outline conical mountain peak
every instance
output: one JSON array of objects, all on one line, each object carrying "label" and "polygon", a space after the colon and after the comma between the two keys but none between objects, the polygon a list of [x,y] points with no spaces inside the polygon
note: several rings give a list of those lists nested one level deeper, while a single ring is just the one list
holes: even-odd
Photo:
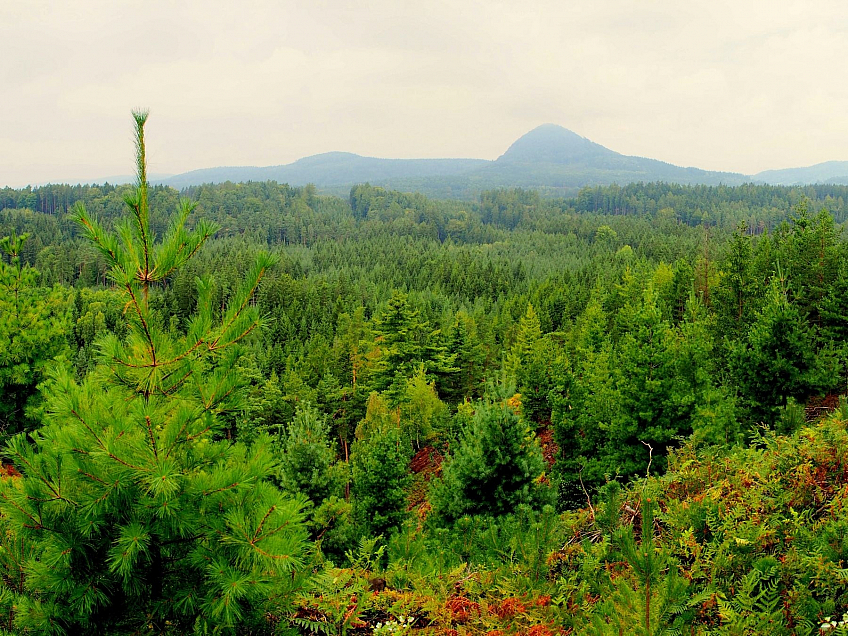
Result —
[{"label": "conical mountain peak", "polygon": [[535,128],[515,141],[497,161],[504,163],[543,163],[566,164],[579,163],[595,157],[616,155],[616,153],[570,130],[555,124],[545,124]]}]

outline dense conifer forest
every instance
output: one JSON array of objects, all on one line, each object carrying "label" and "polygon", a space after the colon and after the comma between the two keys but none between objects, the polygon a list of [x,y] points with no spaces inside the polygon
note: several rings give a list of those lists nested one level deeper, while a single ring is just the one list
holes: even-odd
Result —
[{"label": "dense conifer forest", "polygon": [[0,189],[0,454],[0,634],[364,634],[701,635],[848,633],[848,299],[847,186],[683,186],[654,183],[588,188],[565,200],[522,190],[489,190],[473,201],[450,201],[358,184],[345,199],[272,182],[228,183],[177,190],[147,184],[143,113],[136,114],[138,184]]}]

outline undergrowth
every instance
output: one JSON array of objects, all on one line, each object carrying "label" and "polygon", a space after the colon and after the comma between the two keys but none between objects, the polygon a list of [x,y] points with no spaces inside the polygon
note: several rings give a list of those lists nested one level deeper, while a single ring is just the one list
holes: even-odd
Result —
[{"label": "undergrowth", "polygon": [[537,513],[525,506],[502,518],[464,516],[447,528],[416,517],[387,542],[364,542],[347,556],[348,570],[327,564],[316,588],[303,596],[295,621],[301,629],[328,634],[488,634],[652,635],[656,634],[791,635],[848,633],[843,616],[848,609],[848,434],[841,410],[834,415],[787,437],[763,430],[749,446],[727,450],[687,445],[672,455],[667,474],[637,481],[624,488],[613,482],[603,488],[590,507],[558,515],[550,506]]}]

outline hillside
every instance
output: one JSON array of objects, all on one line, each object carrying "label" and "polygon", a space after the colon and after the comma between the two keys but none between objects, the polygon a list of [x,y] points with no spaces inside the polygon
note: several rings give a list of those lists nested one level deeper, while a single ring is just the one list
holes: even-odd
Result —
[{"label": "hillside", "polygon": [[324,188],[336,186],[349,186],[357,183],[370,182],[380,183],[386,180],[414,178],[442,177],[465,173],[490,163],[484,160],[472,159],[387,159],[368,157],[346,152],[329,152],[303,158],[287,165],[263,167],[221,167],[197,170],[170,177],[159,181],[178,189],[208,183],[259,181],[275,181],[292,185],[304,185],[312,183]]},{"label": "hillside", "polygon": [[848,184],[848,161],[828,161],[808,167],[770,170],[753,175],[752,180],[777,185],[792,185],[818,183],[843,184]]},{"label": "hillside", "polygon": [[486,189],[517,187],[538,189],[544,193],[563,196],[575,194],[581,187],[588,186],[660,181],[683,184],[738,185],[749,181],[745,175],[686,168],[648,158],[627,156],[606,148],[558,125],[546,124],[534,129],[517,140],[495,161],[476,159],[387,159],[362,156],[345,152],[331,152],[304,158],[287,165],[264,167],[223,167],[198,170],[163,179],[160,183],[180,188],[207,183],[258,181],[272,180],[296,186],[312,183],[325,192],[342,195],[353,185],[366,182],[393,189],[418,192],[440,198],[473,198]]}]

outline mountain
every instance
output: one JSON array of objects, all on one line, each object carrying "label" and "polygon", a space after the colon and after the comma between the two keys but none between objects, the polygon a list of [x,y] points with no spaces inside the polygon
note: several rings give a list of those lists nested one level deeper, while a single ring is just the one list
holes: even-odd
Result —
[{"label": "mountain", "polygon": [[292,185],[314,184],[323,192],[345,195],[352,185],[365,182],[394,189],[421,192],[433,197],[473,198],[483,190],[504,187],[519,187],[536,189],[546,194],[560,196],[574,195],[581,187],[589,186],[659,181],[687,184],[736,185],[752,181],[751,177],[737,173],[708,171],[690,167],[682,167],[653,159],[620,154],[558,125],[545,124],[530,131],[517,140],[495,161],[476,159],[387,159],[362,156],[345,152],[332,152],[306,157],[290,164],[266,167],[224,167],[195,170],[159,181],[177,188],[206,183],[273,180]]},{"label": "mountain", "polygon": [[530,131],[515,141],[497,161],[503,164],[536,163],[563,164],[572,164],[592,162],[618,154],[565,128],[554,124],[544,124]]},{"label": "mountain", "polygon": [[490,161],[475,159],[387,159],[367,157],[345,152],[329,152],[303,158],[290,164],[270,167],[225,167],[196,170],[161,180],[166,184],[178,188],[205,183],[217,183],[227,181],[264,181],[271,180],[292,185],[304,185],[311,183],[323,188],[331,188],[335,186],[348,186],[364,182],[381,182],[387,179],[422,178],[438,176],[450,176],[467,172],[486,165]]},{"label": "mountain", "polygon": [[546,124],[527,133],[512,144],[502,156],[484,170],[491,181],[501,181],[526,187],[578,188],[589,185],[624,184],[634,182],[662,181],[687,184],[736,185],[750,180],[744,174],[706,171],[695,168],[686,168],[653,159],[623,155],[591,141],[557,125]]},{"label": "mountain", "polygon": [[775,185],[793,185],[821,183],[848,185],[848,161],[829,161],[806,167],[772,170],[761,172],[752,176],[753,180]]}]

